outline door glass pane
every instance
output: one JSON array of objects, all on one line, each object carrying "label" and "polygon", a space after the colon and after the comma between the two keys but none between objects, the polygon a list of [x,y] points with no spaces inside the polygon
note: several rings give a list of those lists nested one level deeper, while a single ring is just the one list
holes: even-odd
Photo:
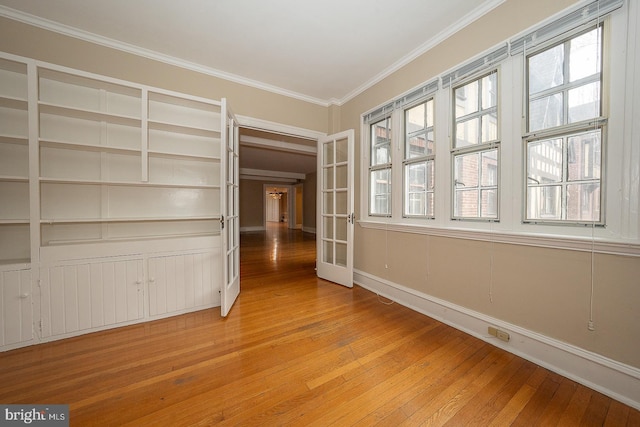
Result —
[{"label": "door glass pane", "polygon": [[333,198],[334,193],[332,192],[324,192],[323,195],[323,206],[324,208],[323,213],[326,214],[332,214],[334,213],[334,209],[333,202],[334,196]]},{"label": "door glass pane", "polygon": [[563,160],[562,145],[562,138],[557,139],[533,142],[528,144],[527,162],[528,164],[528,184],[542,184],[554,182],[560,182],[562,178],[562,164]]},{"label": "door glass pane", "polygon": [[334,163],[334,144],[332,140],[331,142],[327,142],[323,144],[324,155],[323,159],[324,161],[323,165],[330,165]]},{"label": "door glass pane", "polygon": [[334,168],[330,166],[331,167],[327,167],[323,168],[323,189],[328,190],[330,190],[334,188]]},{"label": "door glass pane", "polygon": [[334,262],[333,246],[333,242],[331,241],[323,241],[323,261],[324,263],[333,264]]},{"label": "door glass pane", "polygon": [[341,214],[346,215],[350,212],[347,212],[348,207],[347,198],[347,191],[340,191],[335,193],[335,213],[337,214]]},{"label": "door glass pane", "polygon": [[347,265],[347,245],[344,243],[336,243],[335,246],[335,264],[342,267],[346,267]]},{"label": "door glass pane", "polygon": [[347,188],[347,175],[348,169],[347,171],[348,166],[346,164],[344,165],[336,166],[335,169],[335,179],[336,189],[343,189]]},{"label": "door glass pane", "polygon": [[346,218],[336,218],[336,230],[335,239],[337,240],[346,241],[347,237],[348,223]]},{"label": "door glass pane", "polygon": [[322,237],[326,239],[334,239],[334,217],[332,216],[323,216],[323,233]]},{"label": "door glass pane", "polygon": [[336,163],[345,162],[347,161],[348,157],[348,141],[345,137],[345,139],[341,139],[336,141]]}]

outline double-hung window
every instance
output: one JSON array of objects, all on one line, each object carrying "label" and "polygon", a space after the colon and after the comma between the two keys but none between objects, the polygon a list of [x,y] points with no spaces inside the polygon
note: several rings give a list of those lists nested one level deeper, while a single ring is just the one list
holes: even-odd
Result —
[{"label": "double-hung window", "polygon": [[488,73],[453,88],[453,136],[452,147],[453,175],[453,219],[482,219],[493,220],[498,219],[499,122],[498,111],[498,71],[494,70]]},{"label": "double-hung window", "polygon": [[434,100],[432,98],[424,102],[404,110],[404,159],[403,163],[404,177],[404,202],[403,217],[434,218],[435,141],[434,136]]},{"label": "double-hung window", "polygon": [[370,187],[369,192],[370,197],[369,204],[369,213],[373,216],[391,216],[392,193],[391,192],[392,161],[391,152],[391,118],[387,117],[370,125],[370,139],[371,143],[370,148],[369,183]]},{"label": "double-hung window", "polygon": [[602,115],[602,26],[598,25],[531,54],[526,57],[528,110],[527,115],[527,134],[524,139],[526,156],[526,199],[525,222],[590,223],[603,224],[601,186],[602,174],[603,128],[605,121]]}]

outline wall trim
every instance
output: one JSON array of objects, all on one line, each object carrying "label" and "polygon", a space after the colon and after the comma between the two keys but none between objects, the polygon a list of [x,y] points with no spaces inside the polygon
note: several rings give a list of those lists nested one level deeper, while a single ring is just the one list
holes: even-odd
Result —
[{"label": "wall trim", "polygon": [[511,232],[475,230],[466,230],[450,228],[432,227],[417,225],[402,224],[361,220],[357,222],[362,228],[436,236],[443,237],[509,244],[578,251],[636,257],[640,257],[640,244],[610,241],[606,241],[598,238],[594,239],[583,237],[575,237],[551,235],[539,235]]},{"label": "wall trim", "polygon": [[253,232],[264,231],[267,229],[263,226],[252,226],[248,227],[240,227],[240,230],[238,230],[242,233],[249,232]]},{"label": "wall trim", "polygon": [[[623,403],[640,410],[640,369],[616,361],[572,345],[457,305],[358,270],[354,270],[354,283],[420,313],[433,318],[491,344],[604,394]],[[511,337],[510,342],[503,342],[487,334],[487,326],[493,326],[508,332]]]},{"label": "wall trim", "polygon": [[302,231],[308,233],[316,234],[316,228],[314,227],[308,227],[303,225],[302,227]]}]

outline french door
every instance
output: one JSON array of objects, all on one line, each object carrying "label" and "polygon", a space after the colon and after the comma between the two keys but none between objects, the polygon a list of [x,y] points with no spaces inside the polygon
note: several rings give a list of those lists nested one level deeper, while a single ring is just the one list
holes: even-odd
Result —
[{"label": "french door", "polygon": [[354,155],[354,129],[319,138],[317,156],[318,161],[317,222],[317,273],[318,277],[349,287],[353,287],[353,237],[355,220],[353,211],[354,199],[353,189],[354,181],[353,159]]},{"label": "french door", "polygon": [[223,122],[221,140],[222,145],[221,170],[221,217],[220,221],[221,225],[223,264],[223,282],[221,292],[221,316],[226,317],[240,292],[240,263],[239,214],[239,129],[237,120],[228,107],[226,99],[222,99],[222,118]]}]

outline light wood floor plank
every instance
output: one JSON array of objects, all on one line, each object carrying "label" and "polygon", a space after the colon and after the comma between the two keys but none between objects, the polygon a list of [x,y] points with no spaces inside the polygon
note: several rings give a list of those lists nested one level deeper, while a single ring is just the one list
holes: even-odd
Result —
[{"label": "light wood floor plank", "polygon": [[71,405],[71,426],[331,426],[471,425],[486,426],[579,425],[640,426],[640,412],[489,344],[397,304],[391,304],[359,286],[349,289],[318,279],[315,275],[315,236],[288,230],[277,224],[264,233],[248,233],[241,237],[241,295],[227,318],[221,318],[217,308],[0,353],[0,403],[59,403]]}]

